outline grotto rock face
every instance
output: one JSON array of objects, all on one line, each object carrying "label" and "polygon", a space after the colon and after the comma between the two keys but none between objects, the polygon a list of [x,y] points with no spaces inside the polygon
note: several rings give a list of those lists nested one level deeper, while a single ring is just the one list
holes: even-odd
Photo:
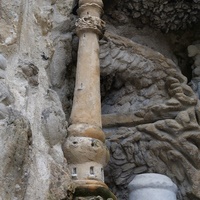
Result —
[{"label": "grotto rock face", "polygon": [[188,46],[188,56],[193,58],[194,62],[194,64],[192,66],[192,79],[190,83],[189,83],[192,88],[195,92],[197,95],[199,99],[200,97],[200,90],[199,86],[200,76],[200,45],[198,41],[198,44]]},{"label": "grotto rock face", "polygon": [[[68,67],[72,61],[71,45],[73,17],[71,20],[70,15],[73,2],[69,0],[67,1],[55,1],[51,0],[43,1],[4,0],[0,2],[0,82],[0,152],[1,163],[0,170],[0,199],[42,199],[60,199],[69,198],[70,194],[68,191],[74,189],[69,187],[70,181],[67,171],[67,163],[63,155],[62,144],[67,134],[66,128],[67,128],[66,116],[64,112],[71,102],[67,101],[69,94],[69,87],[66,87],[67,83],[65,76],[70,77],[70,73],[66,74]],[[66,103],[61,104],[64,98]]]},{"label": "grotto rock face", "polygon": [[[200,38],[199,22],[200,2],[196,0],[186,1],[138,1],[134,0],[122,1],[109,1],[105,2],[105,12],[103,19],[107,23],[105,35],[100,42],[100,48],[102,115],[103,126],[107,139],[106,143],[110,151],[111,159],[105,171],[106,182],[120,200],[128,200],[127,186],[136,175],[143,173],[158,173],[166,175],[178,186],[177,200],[200,200],[200,171],[199,151],[200,147],[200,112],[197,88],[191,83],[197,80],[198,71],[193,71],[199,64],[199,49],[197,55],[190,54],[191,47],[198,46]],[[71,111],[75,75],[78,39],[75,34],[74,25],[77,17],[71,14],[72,8],[76,1],[70,0],[0,0],[0,7],[0,152],[0,199],[26,200],[65,199],[70,199],[74,189],[69,173],[68,162],[64,156],[62,148],[67,136],[68,119]],[[103,199],[100,197],[88,197],[87,199]]]},{"label": "grotto rock face", "polygon": [[[199,104],[197,86],[198,80],[194,88],[192,84],[197,78],[198,69],[199,41],[199,36],[195,36],[199,31],[198,27],[189,28],[190,20],[187,19],[186,34],[181,33],[183,23],[179,23],[179,28],[171,17],[163,23],[160,18],[156,24],[153,19],[157,15],[155,11],[158,5],[165,8],[182,4],[186,4],[189,6],[199,6],[199,2],[191,4],[185,1],[167,1],[161,5],[149,0],[146,4],[154,4],[152,14],[148,17],[151,22],[147,22],[149,26],[155,27],[154,31],[149,27],[145,27],[145,22],[142,21],[147,13],[146,11],[138,17],[140,23],[129,18],[136,13],[137,5],[127,10],[127,6],[138,4],[140,8],[138,12],[142,13],[142,6],[144,7],[145,1],[116,1],[116,4],[108,4],[109,9],[106,10],[107,30],[104,37],[100,42],[101,46],[100,56],[101,60],[102,90],[102,102],[103,122],[104,130],[107,134],[107,142],[111,155],[111,159],[106,171],[107,184],[111,187],[119,199],[128,199],[127,186],[136,175],[143,173],[158,173],[166,175],[172,179],[178,186],[178,190],[177,199],[181,200],[200,199],[198,190],[200,181],[199,172],[199,130],[200,126],[199,121]],[[187,68],[191,68],[192,72],[185,73],[182,67],[182,63],[180,58],[180,57],[192,57],[194,61],[189,61]],[[168,34],[163,34],[156,31],[156,29],[166,32],[174,29],[175,31]],[[174,17],[178,19],[176,15],[175,9],[173,9]],[[188,15],[182,9],[185,19]],[[131,24],[135,22],[135,27]],[[183,74],[187,75],[188,80]],[[181,41],[181,45],[177,44]]]},{"label": "grotto rock face", "polygon": [[128,18],[134,19],[138,24],[143,25],[147,24],[153,27],[158,28],[163,31],[166,32],[173,30],[183,29],[184,30],[189,27],[198,22],[200,18],[199,14],[200,10],[199,0],[181,0],[183,1],[175,0],[141,0],[143,1],[137,0],[116,0],[112,2],[108,0],[108,4],[112,7],[108,13],[111,17],[117,20],[121,23],[127,22]]},{"label": "grotto rock face", "polygon": [[120,199],[127,199],[127,185],[137,174],[149,172],[154,172],[167,175],[179,186],[179,190],[178,199],[200,199],[198,190],[200,177],[199,176],[199,133],[200,129],[199,120],[199,104],[196,96],[192,90],[187,84],[186,80],[172,60],[168,59],[161,54],[144,46],[142,46],[128,39],[107,32],[101,42],[101,50],[100,55],[102,59],[102,76],[108,76],[112,74],[113,80],[113,90],[107,92],[103,101],[103,124],[108,137],[107,143],[112,155],[107,175],[108,183],[114,181],[114,190]]}]

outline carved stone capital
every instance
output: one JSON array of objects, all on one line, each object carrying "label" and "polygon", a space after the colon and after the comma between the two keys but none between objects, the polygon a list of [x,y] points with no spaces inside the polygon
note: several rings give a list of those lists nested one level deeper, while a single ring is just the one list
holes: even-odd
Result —
[{"label": "carved stone capital", "polygon": [[78,19],[75,25],[76,25],[77,29],[76,30],[78,35],[81,35],[79,34],[87,31],[91,31],[99,35],[100,35],[104,32],[105,28],[105,22],[102,20],[100,18],[88,15],[88,16],[83,17]]}]

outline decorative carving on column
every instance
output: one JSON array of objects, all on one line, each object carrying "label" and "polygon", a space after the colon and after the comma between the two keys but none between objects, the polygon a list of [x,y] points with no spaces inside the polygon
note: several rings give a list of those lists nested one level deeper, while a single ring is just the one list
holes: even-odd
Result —
[{"label": "decorative carving on column", "polygon": [[79,43],[77,63],[76,79],[73,103],[70,119],[70,125],[68,129],[68,137],[64,145],[64,153],[69,163],[69,168],[71,172],[71,177],[75,185],[75,190],[74,197],[100,196],[104,199],[112,198],[113,199],[117,199],[110,191],[104,182],[104,167],[107,163],[109,158],[109,153],[105,144],[105,136],[102,130],[101,113],[100,88],[100,78],[99,55],[99,36],[101,36],[105,27],[105,23],[100,18],[103,11],[102,9],[103,5],[102,0],[79,0],[79,6],[78,13],[80,18],[76,21],[77,32],[79,39]]},{"label": "decorative carving on column", "polygon": [[102,20],[100,18],[89,15],[87,16],[86,16],[82,18],[78,19],[78,20],[75,25],[76,25],[77,28],[76,31],[78,35],[82,32],[84,31],[88,32],[86,31],[92,31],[99,35],[100,35],[104,32],[105,26],[105,22]]}]

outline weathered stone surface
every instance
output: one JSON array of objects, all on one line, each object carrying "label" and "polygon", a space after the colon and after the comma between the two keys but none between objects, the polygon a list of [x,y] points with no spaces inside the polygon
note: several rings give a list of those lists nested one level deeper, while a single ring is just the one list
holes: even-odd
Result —
[{"label": "weathered stone surface", "polygon": [[[198,15],[200,7],[200,2],[195,0],[189,1],[185,0],[181,1],[159,0],[149,0],[151,1],[145,0],[141,1],[135,0],[127,0],[125,1],[122,0],[118,1],[114,1],[108,8],[107,13],[120,24],[126,23],[128,21],[134,19],[134,22],[140,26],[147,24],[154,27],[166,32],[171,31],[182,29],[186,29],[199,21],[199,15]],[[136,21],[139,17],[140,21]],[[109,6],[109,1],[108,4]]]},{"label": "weathered stone surface", "polygon": [[[150,118],[152,112],[157,112],[157,115],[162,115],[159,110],[165,109],[169,115],[170,111],[174,114],[174,109],[179,110],[181,105],[171,105],[173,98],[177,99],[184,104],[191,104],[195,105],[196,101],[195,96],[192,92],[191,88],[187,86],[185,77],[178,73],[176,73],[177,66],[171,60],[167,59],[161,54],[146,47],[144,47],[129,40],[107,33],[108,44],[102,46],[102,49],[106,48],[108,52],[113,50],[115,45],[117,48],[121,47],[121,52],[123,52],[123,56],[120,56],[120,52],[117,56],[112,57],[112,59],[104,57],[103,62],[108,59],[109,63],[108,67],[102,66],[102,76],[107,76],[114,72],[116,78],[122,80],[124,87],[119,88],[112,92],[104,100],[102,110],[104,114],[115,113],[122,113],[137,112],[137,110],[142,110],[148,108],[144,113],[146,116],[141,116],[141,118]],[[123,64],[129,58],[134,60],[124,67]],[[190,94],[191,98],[185,96],[186,91]],[[163,103],[168,100],[170,101],[165,106]],[[186,85],[181,89],[182,83]],[[118,60],[118,63],[112,62]],[[152,110],[149,110],[150,106]]]},{"label": "weathered stone surface", "polygon": [[[187,57],[187,45],[198,44],[200,30],[196,24],[199,20],[199,1],[166,1],[152,0],[148,1],[130,0],[122,1],[105,1],[105,12],[104,19],[107,23],[107,29],[116,35],[109,34],[101,40],[101,51],[100,49],[103,111],[103,121],[108,140],[106,141],[111,153],[111,159],[105,174],[107,183],[118,196],[119,200],[127,200],[127,185],[138,173],[156,172],[168,175],[178,186],[178,200],[194,200],[200,198],[199,189],[199,122],[200,118],[199,103],[195,95],[187,85],[187,79],[180,73],[179,66],[190,82],[192,73],[190,68],[193,64],[193,60]],[[44,0],[1,0],[0,5],[0,141],[0,156],[2,163],[0,170],[0,199],[70,199],[74,190],[68,172],[67,162],[64,157],[61,145],[66,135],[66,120],[69,116],[73,99],[74,78],[78,43],[78,39],[74,34],[74,27],[76,16],[71,16],[72,6],[78,1]],[[164,34],[146,25],[157,28],[170,34]],[[177,29],[187,29],[183,33]],[[119,35],[128,38],[129,40],[119,37]],[[195,25],[190,29],[190,23]]]},{"label": "weathered stone surface", "polygon": [[1,118],[0,133],[1,138],[0,143],[1,151],[0,158],[1,162],[0,171],[0,193],[2,199],[22,199],[26,193],[27,183],[29,175],[29,146],[31,143],[31,133],[29,121],[17,112],[13,110],[9,110],[7,114],[7,118],[3,120]]},{"label": "weathered stone surface", "polygon": [[[0,5],[0,47],[0,136],[0,158],[1,162],[0,173],[0,199],[25,199],[29,200],[34,199],[64,199],[71,195],[69,193],[74,191],[70,189],[70,178],[68,175],[67,163],[61,147],[67,133],[66,115],[70,115],[65,112],[71,103],[70,90],[67,85],[70,78],[66,81],[66,76],[70,77],[72,64],[71,47],[73,23],[74,18],[70,15],[72,7],[73,1],[55,1],[49,0],[45,1],[1,0]],[[65,99],[65,103],[62,106],[63,99]],[[74,85],[72,81],[69,85]]]},{"label": "weathered stone surface", "polygon": [[196,43],[198,44],[188,46],[188,56],[193,58],[194,62],[192,66],[191,65],[192,71],[192,78],[190,83],[189,84],[197,95],[199,99],[200,97],[200,90],[199,86],[200,76],[200,44]]},{"label": "weathered stone surface", "polygon": [[[198,141],[200,128],[198,115],[199,111],[199,104],[196,96],[192,90],[187,84],[186,78],[182,75],[175,63],[165,57],[160,53],[121,37],[110,33],[106,33],[105,38],[106,44],[102,40],[102,52],[106,51],[111,52],[115,49],[120,49],[118,53],[108,53],[114,57],[102,57],[102,63],[107,62],[107,66],[102,65],[102,76],[108,76],[113,73],[117,78],[122,80],[123,84],[119,88],[109,89],[103,100],[103,125],[107,134],[108,144],[111,154],[111,160],[106,172],[108,184],[111,184],[113,190],[117,195],[119,199],[128,199],[127,194],[127,185],[135,175],[148,172],[153,172],[165,174],[171,178],[177,185],[179,189],[178,199],[190,200],[191,196],[195,199],[200,199],[199,193],[195,188],[199,187],[199,170],[200,163],[199,156],[199,146]],[[129,57],[134,58],[134,60],[128,64]],[[125,68],[122,67],[124,62],[127,63]],[[128,163],[133,168],[127,168]],[[121,128],[121,126],[126,126],[126,128]],[[125,110],[123,106],[128,107]],[[123,56],[120,55],[122,51]]]}]

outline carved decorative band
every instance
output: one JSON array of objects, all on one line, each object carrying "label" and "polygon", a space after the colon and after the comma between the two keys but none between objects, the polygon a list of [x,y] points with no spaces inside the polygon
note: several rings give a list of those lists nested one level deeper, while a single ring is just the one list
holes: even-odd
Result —
[{"label": "carved decorative band", "polygon": [[88,15],[88,16],[83,17],[78,19],[75,25],[76,25],[77,29],[77,31],[76,29],[78,35],[83,32],[88,31],[92,31],[98,34],[99,35],[100,35],[104,32],[105,28],[105,22],[102,20],[100,18]]}]

